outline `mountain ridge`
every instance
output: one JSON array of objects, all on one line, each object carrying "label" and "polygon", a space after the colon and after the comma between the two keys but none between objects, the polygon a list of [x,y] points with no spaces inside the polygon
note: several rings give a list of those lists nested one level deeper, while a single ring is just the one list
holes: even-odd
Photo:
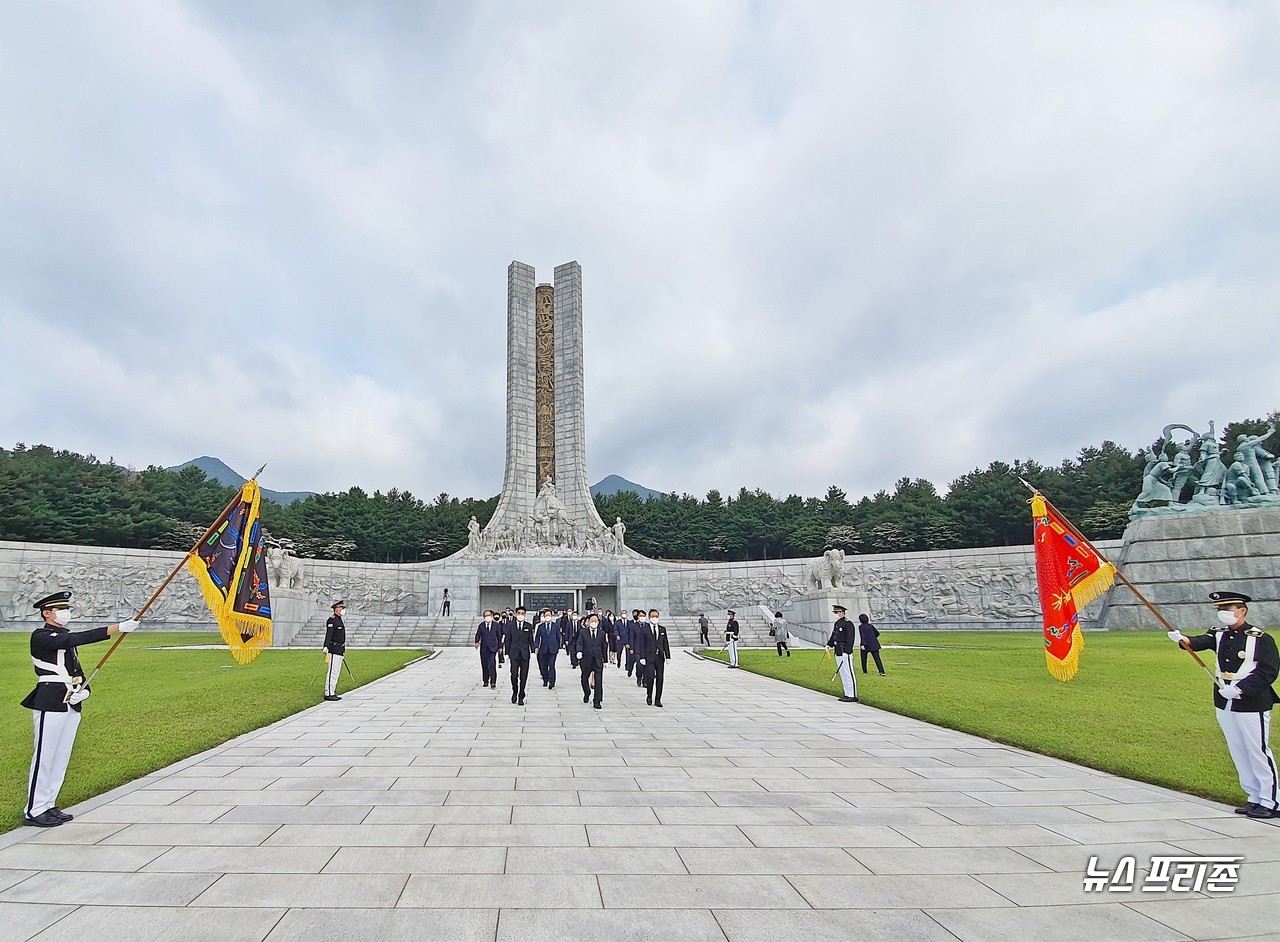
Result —
[{"label": "mountain ridge", "polygon": [[[247,479],[220,459],[212,456],[204,455],[165,470],[176,472],[192,466],[200,469],[208,478],[226,486],[241,487]],[[618,475],[610,474],[589,488],[593,498],[600,494],[611,496],[620,492],[629,491],[637,493],[643,501],[661,497],[662,493],[632,482]],[[305,491],[277,491],[262,487],[263,496],[280,504],[288,504],[311,497],[317,492]]]}]

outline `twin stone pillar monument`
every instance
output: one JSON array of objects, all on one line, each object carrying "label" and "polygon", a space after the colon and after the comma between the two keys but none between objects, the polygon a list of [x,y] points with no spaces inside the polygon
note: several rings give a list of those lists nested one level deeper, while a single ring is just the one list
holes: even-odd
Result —
[{"label": "twin stone pillar monument", "polygon": [[483,528],[472,518],[466,548],[433,568],[432,584],[450,584],[457,611],[511,606],[583,609],[590,598],[604,609],[655,607],[670,612],[666,567],[626,548],[624,521],[602,521],[592,500],[586,470],[582,269],[576,261],[555,267],[553,284],[537,284],[533,267],[517,261],[509,265],[507,299],[507,394],[505,462],[502,493],[493,517]]}]

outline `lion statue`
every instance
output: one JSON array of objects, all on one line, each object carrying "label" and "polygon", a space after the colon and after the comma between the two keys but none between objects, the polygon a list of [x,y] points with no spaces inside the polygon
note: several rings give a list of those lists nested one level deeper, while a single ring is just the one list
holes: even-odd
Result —
[{"label": "lion statue", "polygon": [[842,588],[844,584],[844,564],[845,552],[839,549],[827,549],[821,559],[816,560],[810,565],[808,574],[810,585],[819,589]]},{"label": "lion statue", "polygon": [[277,588],[300,589],[303,583],[303,561],[292,554],[289,548],[277,545],[266,547],[267,566],[271,579],[271,583]]}]

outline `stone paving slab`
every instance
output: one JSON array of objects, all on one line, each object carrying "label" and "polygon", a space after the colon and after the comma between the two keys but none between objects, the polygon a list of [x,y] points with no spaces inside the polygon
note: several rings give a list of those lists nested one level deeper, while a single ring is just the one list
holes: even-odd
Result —
[{"label": "stone paving slab", "polygon": [[[663,711],[645,706],[643,693],[616,670],[606,674],[604,711],[582,705],[576,678],[567,671],[555,691],[533,685],[524,708],[511,705],[507,692],[481,689],[474,652],[448,648],[440,656],[84,803],[69,826],[0,835],[0,922],[4,942],[96,939],[273,942],[321,938],[349,940],[709,940],[739,942],[803,940],[1170,939],[1276,938],[1280,896],[1280,826],[1241,819],[1218,805],[833,698],[680,654],[669,666]],[[1142,879],[1154,854],[1226,854],[1246,857],[1235,894],[1084,893],[1087,860],[1135,856]]]}]

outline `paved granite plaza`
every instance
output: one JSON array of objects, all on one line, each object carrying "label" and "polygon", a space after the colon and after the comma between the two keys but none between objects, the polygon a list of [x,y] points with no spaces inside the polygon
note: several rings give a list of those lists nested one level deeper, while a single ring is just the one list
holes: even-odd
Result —
[{"label": "paved granite plaza", "polygon": [[[470,649],[447,649],[439,656],[77,807],[77,821],[50,831],[26,829],[0,837],[0,922],[6,942],[69,940],[468,940],[648,939],[782,942],[786,940],[1205,939],[1280,938],[1280,826],[1240,819],[1224,807],[857,705],[678,653],[669,668],[665,710],[648,707],[634,682],[610,668],[602,712],[583,704],[577,677],[562,656],[560,685],[547,692],[534,674],[527,707],[512,706],[508,689],[480,689],[477,658]],[[1232,894],[1084,893],[1085,864],[1096,853],[1105,864],[1133,854],[1141,867],[1158,854],[1244,854],[1240,883]],[[81,735],[104,735],[89,721]]]}]

